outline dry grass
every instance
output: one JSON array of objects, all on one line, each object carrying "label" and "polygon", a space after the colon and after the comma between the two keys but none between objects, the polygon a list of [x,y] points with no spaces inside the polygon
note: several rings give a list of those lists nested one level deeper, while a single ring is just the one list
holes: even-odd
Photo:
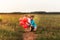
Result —
[{"label": "dry grass", "polygon": [[[38,34],[38,36],[36,40],[60,40],[60,15],[59,14],[55,15],[57,14],[53,15],[55,14],[32,14],[36,16],[35,17],[34,19],[38,27],[37,32],[36,30],[36,34]],[[22,35],[23,33],[23,29],[20,25],[19,27],[19,23],[18,19],[22,16],[23,16],[23,14],[19,15],[21,14],[1,14],[0,17],[0,40],[22,40],[23,39]]]}]

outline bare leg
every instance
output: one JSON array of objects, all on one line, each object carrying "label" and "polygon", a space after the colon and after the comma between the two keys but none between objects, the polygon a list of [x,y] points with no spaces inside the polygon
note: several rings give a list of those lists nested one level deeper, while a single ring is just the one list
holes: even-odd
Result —
[{"label": "bare leg", "polygon": [[34,28],[34,31],[38,30],[36,29],[38,28]]}]

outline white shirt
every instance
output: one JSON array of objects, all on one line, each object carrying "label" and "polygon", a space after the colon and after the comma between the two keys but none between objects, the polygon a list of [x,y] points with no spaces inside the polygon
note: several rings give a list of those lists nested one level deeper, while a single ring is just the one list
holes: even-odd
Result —
[{"label": "white shirt", "polygon": [[28,20],[29,24],[31,21],[31,19],[29,17]]}]

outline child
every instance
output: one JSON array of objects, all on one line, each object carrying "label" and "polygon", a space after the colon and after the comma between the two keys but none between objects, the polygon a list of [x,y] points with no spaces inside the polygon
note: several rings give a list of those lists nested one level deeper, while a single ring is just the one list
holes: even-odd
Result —
[{"label": "child", "polygon": [[19,19],[20,24],[25,30],[25,32],[29,30],[27,30],[28,28],[28,22],[27,15],[24,15],[23,17]]},{"label": "child", "polygon": [[31,31],[36,31],[37,27],[33,19],[35,17],[33,16],[30,17],[31,21],[30,23],[31,25]]},{"label": "child", "polygon": [[28,18],[28,29],[30,32],[31,28],[30,26],[31,26],[30,22],[31,22],[30,16],[29,14],[27,20]]}]

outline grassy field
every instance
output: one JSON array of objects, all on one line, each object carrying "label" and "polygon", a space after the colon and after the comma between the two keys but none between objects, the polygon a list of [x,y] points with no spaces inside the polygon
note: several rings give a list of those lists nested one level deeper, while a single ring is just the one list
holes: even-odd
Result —
[{"label": "grassy field", "polygon": [[[34,19],[38,27],[36,33],[37,35],[38,33],[38,36],[36,40],[60,40],[60,14],[32,14],[30,15],[35,15],[35,18]],[[0,14],[0,40],[23,40],[22,34],[24,33],[23,29],[20,25],[19,27],[19,18],[23,16],[25,14]],[[29,14],[28,13],[28,15],[29,15]]]}]

